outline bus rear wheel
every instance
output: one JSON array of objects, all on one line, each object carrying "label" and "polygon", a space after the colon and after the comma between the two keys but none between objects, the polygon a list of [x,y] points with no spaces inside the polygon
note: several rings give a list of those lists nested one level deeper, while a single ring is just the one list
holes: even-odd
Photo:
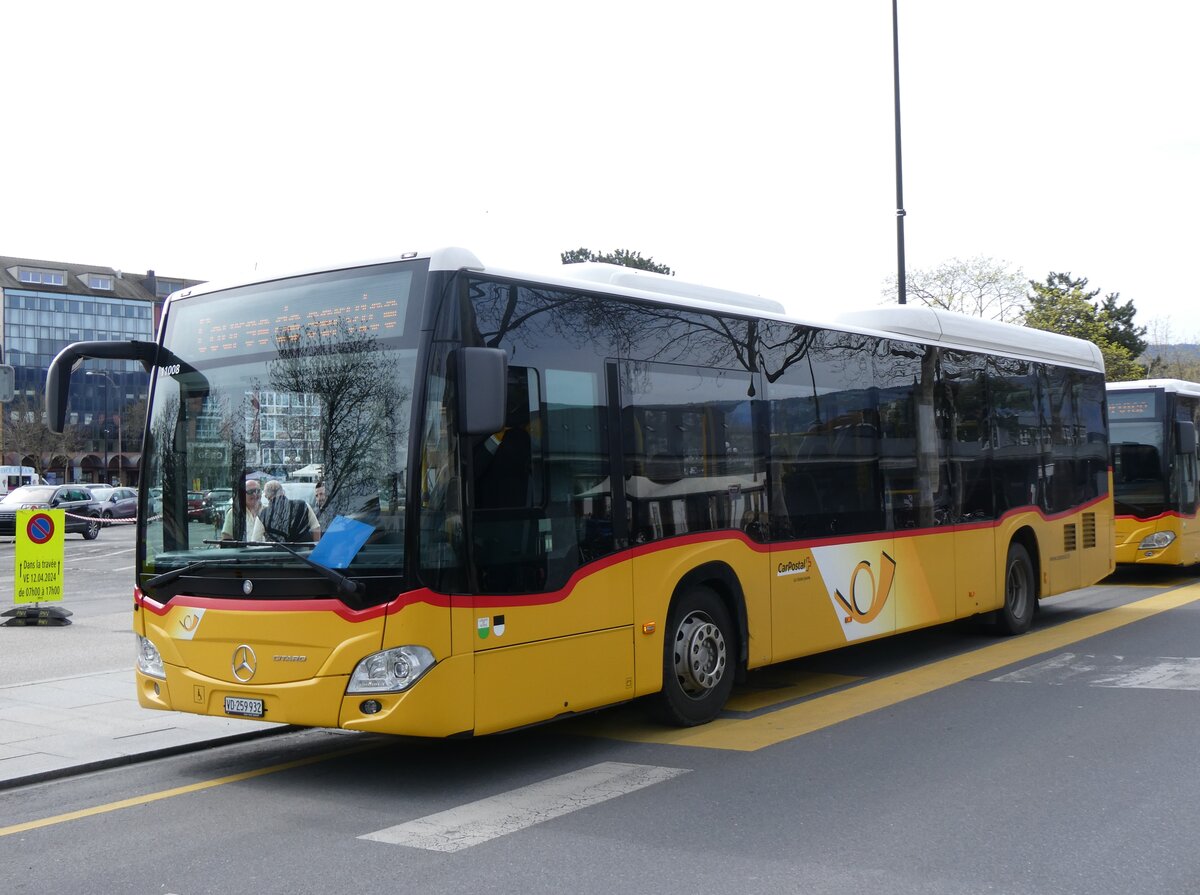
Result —
[{"label": "bus rear wheel", "polygon": [[684,591],[675,601],[670,612],[664,645],[663,688],[658,697],[659,715],[668,723],[680,726],[693,726],[709,722],[719,714],[731,691],[734,674],[730,653],[734,640],[729,613],[717,594],[708,588],[697,586]]},{"label": "bus rear wheel", "polygon": [[998,632],[1002,634],[1015,635],[1025,633],[1031,627],[1036,601],[1036,585],[1033,566],[1027,550],[1020,544],[1013,542],[1009,548],[1005,568],[1005,584],[1004,605],[997,611],[996,624]]}]

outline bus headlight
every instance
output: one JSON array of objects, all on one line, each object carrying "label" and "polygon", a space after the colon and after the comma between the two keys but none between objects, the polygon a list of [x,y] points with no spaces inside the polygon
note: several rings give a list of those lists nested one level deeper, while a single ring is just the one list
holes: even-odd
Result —
[{"label": "bus headlight", "polygon": [[406,690],[414,684],[436,663],[431,651],[421,646],[408,645],[375,653],[361,660],[351,676],[346,693],[391,692]]},{"label": "bus headlight", "polygon": [[150,640],[140,635],[137,638],[137,667],[143,674],[165,680],[165,669],[160,653]]},{"label": "bus headlight", "polygon": [[1161,549],[1167,547],[1174,541],[1176,536],[1173,532],[1167,531],[1160,531],[1152,534],[1143,539],[1139,545],[1139,549]]}]

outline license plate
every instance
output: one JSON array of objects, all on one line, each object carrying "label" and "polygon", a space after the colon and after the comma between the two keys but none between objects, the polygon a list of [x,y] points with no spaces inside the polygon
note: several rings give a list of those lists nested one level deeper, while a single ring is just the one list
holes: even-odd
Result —
[{"label": "license plate", "polygon": [[264,700],[238,697],[224,697],[224,707],[226,714],[253,717],[262,717],[264,713]]}]

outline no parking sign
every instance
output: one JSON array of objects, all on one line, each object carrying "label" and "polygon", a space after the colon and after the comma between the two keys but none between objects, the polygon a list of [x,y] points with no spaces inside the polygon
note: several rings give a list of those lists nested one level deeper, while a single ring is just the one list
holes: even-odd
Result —
[{"label": "no parking sign", "polygon": [[63,536],[65,517],[63,510],[37,509],[33,510],[18,510],[16,516],[15,563],[14,597],[16,604],[61,601],[63,597],[63,571],[64,559]]}]

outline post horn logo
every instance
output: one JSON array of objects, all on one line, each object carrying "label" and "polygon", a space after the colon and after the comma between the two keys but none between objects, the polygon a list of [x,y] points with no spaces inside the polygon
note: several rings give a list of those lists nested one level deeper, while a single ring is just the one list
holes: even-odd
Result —
[{"label": "post horn logo", "polygon": [[[834,595],[836,600],[846,613],[845,623],[857,622],[861,624],[868,624],[879,616],[890,594],[895,575],[896,561],[886,553],[881,552],[880,567],[880,576],[877,582],[869,560],[860,561],[852,573],[849,586],[849,599],[836,589]],[[859,572],[865,572],[870,578],[870,602],[865,609],[860,605],[859,594],[856,585]]]}]

